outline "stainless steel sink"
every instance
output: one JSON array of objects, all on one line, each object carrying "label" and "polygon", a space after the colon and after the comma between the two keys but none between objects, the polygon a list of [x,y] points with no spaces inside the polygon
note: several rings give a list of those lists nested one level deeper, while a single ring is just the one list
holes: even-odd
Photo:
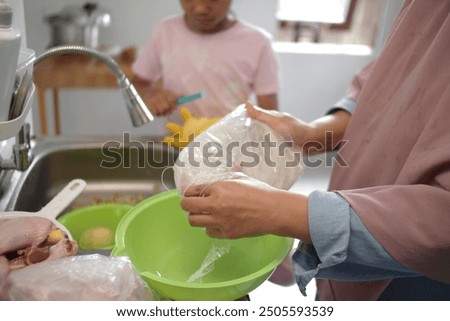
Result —
[{"label": "stainless steel sink", "polygon": [[177,151],[161,144],[153,143],[149,140],[135,140],[124,144],[123,139],[108,138],[95,141],[84,139],[53,138],[37,141],[33,148],[35,158],[29,169],[23,173],[15,172],[11,174],[10,180],[9,185],[0,191],[1,197],[7,199],[5,210],[38,211],[51,199],[71,180],[75,178],[81,178],[87,181],[87,187],[66,212],[75,208],[103,202],[116,202],[134,204],[150,196],[174,187],[172,166],[177,156]]}]

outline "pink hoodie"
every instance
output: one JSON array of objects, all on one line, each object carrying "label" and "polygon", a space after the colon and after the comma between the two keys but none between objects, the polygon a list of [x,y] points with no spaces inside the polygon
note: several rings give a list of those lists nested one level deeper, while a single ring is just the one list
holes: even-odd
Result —
[{"label": "pink hoodie", "polygon": [[[440,282],[450,283],[450,14],[450,0],[406,0],[388,41],[376,61],[361,71],[349,88],[349,96],[356,99],[358,105],[343,139],[349,141],[340,154],[350,167],[336,167],[331,178],[330,190],[338,191],[352,206],[370,232],[393,257],[406,266]],[[389,284],[390,280],[370,282],[351,282],[318,280],[318,290],[321,300],[375,300]]]}]

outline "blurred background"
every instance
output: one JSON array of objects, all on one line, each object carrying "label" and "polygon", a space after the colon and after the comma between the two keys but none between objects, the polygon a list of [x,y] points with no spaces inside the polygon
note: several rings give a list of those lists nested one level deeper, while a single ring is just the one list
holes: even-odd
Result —
[{"label": "blurred background", "polygon": [[[279,96],[280,109],[308,121],[320,116],[343,95],[354,72],[373,58],[380,49],[402,4],[401,0],[233,0],[233,11],[240,18],[264,28],[272,35],[281,70],[280,74],[282,87]],[[79,88],[58,88],[61,135],[121,135],[123,131],[138,135],[158,135],[158,126],[152,124],[133,130],[119,93],[115,88],[90,88],[88,84]],[[108,26],[98,28],[98,44],[112,55],[130,54],[131,58],[142,46],[159,20],[169,15],[180,13],[181,8],[178,0],[128,0],[99,0],[94,2],[98,9],[110,15],[111,20]],[[52,44],[51,26],[45,18],[70,6],[83,7],[87,1],[77,0],[24,0],[27,44],[38,55]],[[45,96],[49,136],[54,134],[52,101],[54,97],[54,90],[45,90]],[[39,110],[33,107],[33,123],[36,135],[40,134]]]}]

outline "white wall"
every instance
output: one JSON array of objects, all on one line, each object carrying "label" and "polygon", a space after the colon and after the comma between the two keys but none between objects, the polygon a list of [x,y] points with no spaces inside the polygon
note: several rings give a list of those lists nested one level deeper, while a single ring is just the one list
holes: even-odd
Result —
[{"label": "white wall", "polygon": [[[280,93],[280,102],[281,110],[289,112],[308,121],[321,115],[334,102],[342,96],[354,72],[370,60],[372,56],[367,54],[359,55],[351,55],[344,53],[324,54],[302,53],[280,50],[278,54],[281,68],[282,89]],[[160,134],[157,130],[161,125],[151,124],[143,128],[133,129],[119,93],[115,90],[63,90],[60,95],[62,120],[61,125],[63,134],[98,135],[120,134],[124,131],[129,131],[135,134]],[[112,13],[112,27],[102,30],[101,37],[105,44],[117,44],[123,46],[135,46],[139,48],[146,40],[153,26],[163,17],[181,11],[178,0],[97,0],[98,4]],[[39,54],[43,51],[49,42],[49,29],[43,20],[44,16],[59,11],[68,4],[77,4],[81,6],[86,1],[78,0],[24,0],[28,45]],[[275,13],[277,0],[234,0],[233,8],[238,17],[261,26],[273,34],[276,30]],[[380,46],[403,0],[384,0],[387,9],[383,16],[383,27],[379,42]],[[47,101],[51,101],[50,92]],[[35,125],[38,128],[35,114]]]},{"label": "white wall", "polygon": [[282,86],[279,102],[282,110],[287,112],[306,121],[310,121],[321,116],[338,100],[345,94],[348,85],[355,71],[370,61],[372,56],[370,52],[360,55],[343,54],[321,53],[323,54],[305,52],[299,53],[294,51],[284,50],[280,46],[276,45],[277,51],[280,59]]}]

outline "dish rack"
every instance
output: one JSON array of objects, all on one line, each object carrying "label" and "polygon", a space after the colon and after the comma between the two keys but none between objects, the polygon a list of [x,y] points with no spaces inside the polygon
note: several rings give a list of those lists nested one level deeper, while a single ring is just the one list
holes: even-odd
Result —
[{"label": "dish rack", "polygon": [[[30,89],[25,98],[24,106],[20,115],[14,119],[6,121],[0,121],[0,140],[4,140],[15,136],[20,130],[29,112],[31,107],[35,89],[35,85],[33,83]],[[20,77],[21,81],[24,77],[25,73],[27,72],[32,75],[33,73],[33,65],[35,58],[35,52],[28,48],[24,48],[20,50],[16,75]],[[8,108],[8,111],[10,106],[0,106],[2,108]]]}]

